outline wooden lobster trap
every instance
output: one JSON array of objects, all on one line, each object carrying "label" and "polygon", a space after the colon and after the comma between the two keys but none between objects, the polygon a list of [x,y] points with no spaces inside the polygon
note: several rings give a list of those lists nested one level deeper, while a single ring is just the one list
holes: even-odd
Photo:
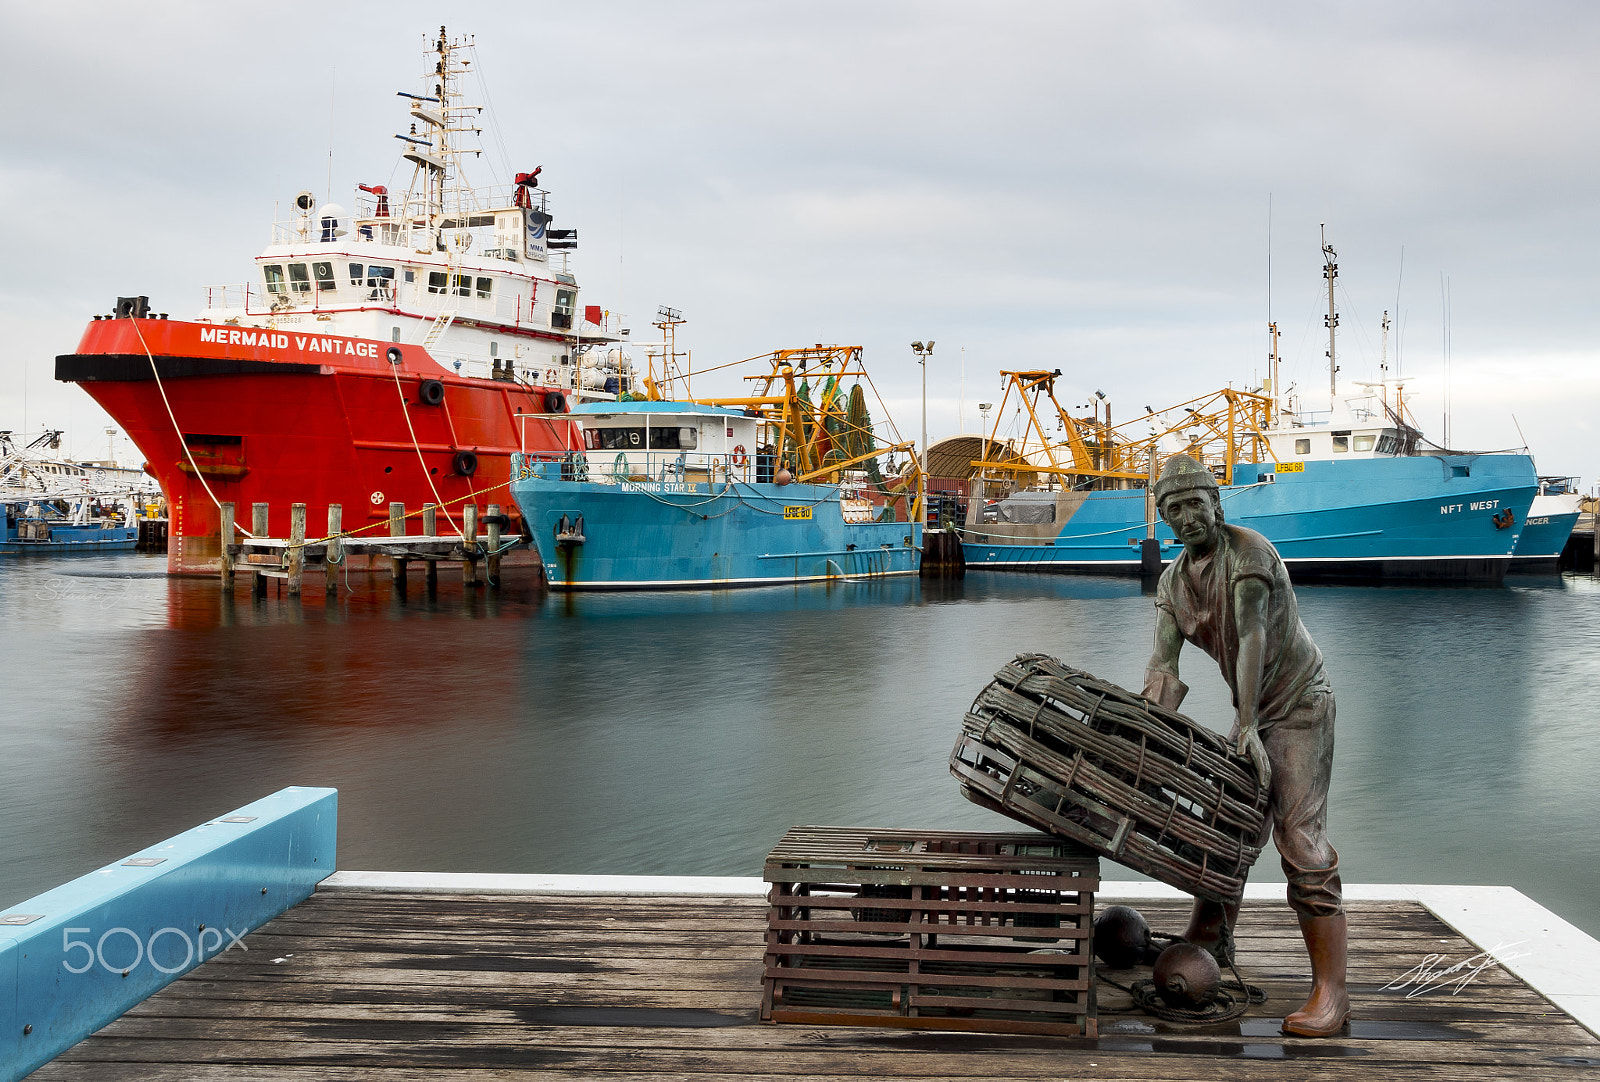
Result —
[{"label": "wooden lobster trap", "polygon": [[789,831],[766,860],[765,879],[771,883],[761,1015],[762,1021],[1097,1036],[1092,953],[1093,894],[1098,887],[1098,861],[1093,853],[1069,841],[1039,833],[989,833],[797,827]]},{"label": "wooden lobster trap", "polygon": [[1087,846],[1121,864],[1199,897],[1225,902],[1240,900],[1248,870],[1259,855],[1269,796],[1248,760],[1235,756],[1226,739],[1182,715],[1045,655],[1023,654],[1002,668],[971,704],[949,763],[968,799]]}]

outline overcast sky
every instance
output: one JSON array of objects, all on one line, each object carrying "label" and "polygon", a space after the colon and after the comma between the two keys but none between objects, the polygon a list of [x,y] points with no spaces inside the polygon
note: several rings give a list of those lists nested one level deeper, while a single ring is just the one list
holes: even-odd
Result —
[{"label": "overcast sky", "polygon": [[1600,7],[1592,4],[972,3],[588,3],[291,5],[3,3],[9,50],[0,178],[10,219],[0,297],[0,428],[66,427],[75,454],[103,455],[107,421],[79,388],[53,382],[54,356],[73,350],[87,320],[123,294],[144,294],[175,318],[197,314],[207,285],[246,281],[275,210],[303,187],[327,193],[332,135],[332,195],[347,206],[357,182],[405,187],[394,134],[408,122],[394,91],[415,89],[427,34],[471,34],[500,137],[485,152],[483,179],[542,164],[559,226],[580,229],[576,269],[588,302],[629,313],[641,339],[658,304],[682,308],[697,367],[813,342],[860,343],[904,433],[916,431],[919,387],[909,341],[936,339],[927,395],[931,436],[978,428],[977,402],[995,399],[1002,368],[1061,368],[1067,405],[1103,389],[1122,418],[1264,374],[1271,200],[1271,313],[1283,331],[1284,376],[1312,394],[1325,386],[1319,225],[1339,251],[1343,378],[1376,378],[1383,310],[1396,311],[1392,341],[1428,435],[1442,429],[1441,276],[1448,276],[1453,310],[1453,444],[1486,450],[1529,443],[1542,473],[1598,474],[1596,340]]}]

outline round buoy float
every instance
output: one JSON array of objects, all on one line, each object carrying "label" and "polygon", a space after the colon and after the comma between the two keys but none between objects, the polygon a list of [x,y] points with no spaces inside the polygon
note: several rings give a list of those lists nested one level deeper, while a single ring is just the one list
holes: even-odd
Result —
[{"label": "round buoy float", "polygon": [[1162,1000],[1171,1007],[1187,1010],[1203,1009],[1215,1001],[1221,985],[1221,975],[1219,965],[1209,951],[1192,943],[1178,942],[1166,948],[1156,959],[1152,976],[1155,987]]},{"label": "round buoy float", "polygon": [[735,467],[743,467],[748,465],[749,459],[746,449],[742,444],[734,446],[732,454],[732,462]]},{"label": "round buoy float", "polygon": [[1146,962],[1152,951],[1151,933],[1147,921],[1137,909],[1123,905],[1108,906],[1094,918],[1093,945],[1094,954],[1111,969],[1127,969]]}]

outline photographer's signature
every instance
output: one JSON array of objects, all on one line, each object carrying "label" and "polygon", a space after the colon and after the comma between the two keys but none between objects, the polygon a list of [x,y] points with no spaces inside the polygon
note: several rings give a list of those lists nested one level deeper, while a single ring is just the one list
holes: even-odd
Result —
[{"label": "photographer's signature", "polygon": [[1379,990],[1406,990],[1406,998],[1411,998],[1445,987],[1451,987],[1451,995],[1457,994],[1484,972],[1504,963],[1528,956],[1526,952],[1506,953],[1524,941],[1517,941],[1510,943],[1502,943],[1453,964],[1446,964],[1448,960],[1444,954],[1427,954],[1420,963]]},{"label": "photographer's signature", "polygon": [[59,602],[89,602],[97,604],[101,608],[109,608],[118,603],[131,580],[125,579],[101,580],[90,580],[57,576],[46,579],[35,595],[39,600]]}]

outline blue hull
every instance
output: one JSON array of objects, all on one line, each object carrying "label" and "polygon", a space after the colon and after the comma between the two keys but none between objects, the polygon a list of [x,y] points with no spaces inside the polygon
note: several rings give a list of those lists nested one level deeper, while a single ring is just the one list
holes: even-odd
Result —
[{"label": "blue hull", "polygon": [[[603,589],[720,588],[913,574],[919,570],[921,530],[906,522],[845,522],[836,487],[806,484],[661,482],[657,481],[612,483],[559,480],[559,463],[533,463],[510,487],[532,533],[551,589]],[[582,516],[582,540],[556,541],[564,517],[573,535]]]},{"label": "blue hull", "polygon": [[1580,515],[1573,513],[1529,516],[1522,531],[1514,553],[1513,570],[1540,572],[1559,570],[1560,557]]},{"label": "blue hull", "polygon": [[35,540],[18,537],[13,529],[0,546],[0,554],[9,555],[37,554],[42,555],[84,554],[135,550],[138,533],[137,527],[116,527],[107,529],[96,527],[53,526],[50,531],[50,540]]},{"label": "blue hull", "polygon": [[[1538,486],[1531,458],[1519,455],[1307,460],[1301,472],[1277,473],[1273,464],[1237,466],[1235,478],[1256,480],[1222,488],[1223,509],[1227,521],[1256,530],[1273,542],[1296,578],[1426,578],[1494,581],[1504,576]],[[1140,569],[1139,544],[1146,534],[1146,503],[1144,490],[1099,490],[1058,496],[1055,524],[1021,525],[975,521],[980,509],[974,506],[964,549],[968,568],[1129,572]],[[1178,545],[1169,528],[1156,523],[1164,560],[1174,557]]]}]

